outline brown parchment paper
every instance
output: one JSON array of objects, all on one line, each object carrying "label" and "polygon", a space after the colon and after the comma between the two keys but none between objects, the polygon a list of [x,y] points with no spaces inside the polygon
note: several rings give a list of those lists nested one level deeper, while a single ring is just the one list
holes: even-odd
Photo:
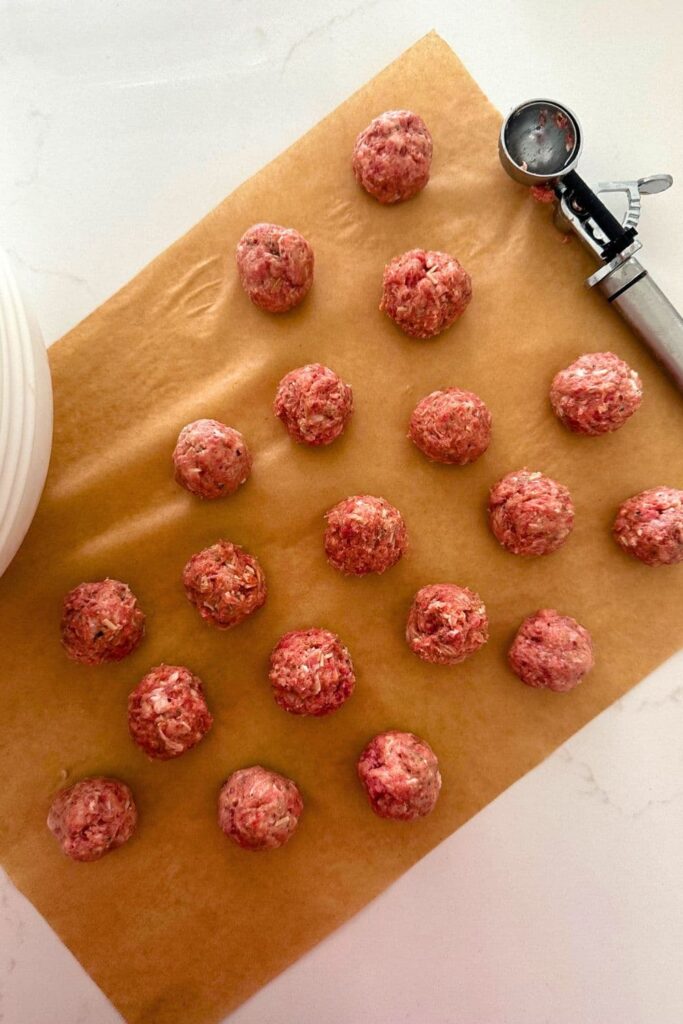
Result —
[{"label": "brown parchment paper", "polygon": [[[51,350],[56,419],[53,461],[41,507],[21,553],[0,583],[2,674],[0,846],[3,865],[130,1022],[204,1024],[218,1019],[387,886],[390,882],[680,646],[683,567],[651,570],[620,554],[608,532],[618,502],[648,485],[683,486],[683,402],[608,306],[582,284],[593,265],[575,242],[563,245],[544,208],[502,174],[495,154],[499,117],[441,39],[426,37],[232,196]],[[127,738],[126,694],[149,667],[161,661],[186,663],[203,677],[217,723],[205,743],[175,763],[149,764]],[[409,341],[377,309],[383,265],[414,245],[453,251],[473,275],[474,299],[462,321],[435,341]],[[359,681],[352,702],[328,720],[301,720],[284,714],[272,701],[266,676],[269,651],[283,630],[313,625],[337,630],[351,649]],[[355,779],[355,757],[370,736],[389,726],[413,730],[428,739],[440,757],[445,785],[436,811],[420,824],[397,825],[374,818]],[[526,464],[568,484],[577,505],[576,529],[563,550],[545,559],[521,560],[503,552],[487,531],[484,511],[488,486],[500,475]],[[564,431],[550,414],[546,394],[552,373],[585,350],[617,351],[641,372],[646,395],[639,414],[614,436],[581,440]],[[45,827],[46,807],[58,786],[90,773],[110,773],[132,784],[140,810],[139,834],[123,849],[93,866],[64,860]],[[378,111],[412,107],[425,117],[436,141],[433,177],[425,192],[406,205],[384,209],[357,188],[348,165],[355,135]],[[80,581],[108,575],[130,582],[149,618],[144,644],[122,664],[91,669],[68,662],[58,642],[61,595]],[[298,781],[307,804],[297,836],[279,853],[251,856],[226,841],[215,824],[216,791],[228,772],[258,761]],[[316,248],[316,281],[307,302],[289,316],[271,317],[251,306],[240,289],[232,260],[236,241],[249,224],[264,219],[298,227]],[[360,491],[383,495],[403,511],[411,538],[408,557],[383,577],[346,580],[326,565],[322,550],[323,512],[340,498]],[[261,558],[271,590],[266,607],[243,626],[223,634],[202,623],[183,595],[179,577],[187,556],[224,535]],[[522,686],[506,667],[505,650],[523,615],[551,605],[587,624],[597,644],[597,668],[581,687],[564,697]],[[402,630],[412,594],[420,585],[446,579],[480,591],[491,617],[491,643],[461,667],[423,665],[405,646]],[[413,404],[432,389],[453,383],[476,390],[493,410],[495,437],[486,457],[464,470],[431,465],[406,441],[406,426]],[[173,484],[169,458],[179,427],[199,415],[219,418],[243,430],[255,455],[253,477],[233,498],[203,505]],[[345,437],[328,450],[313,451],[294,445],[270,410],[280,375],[314,359],[330,364],[355,387],[356,412]]]}]

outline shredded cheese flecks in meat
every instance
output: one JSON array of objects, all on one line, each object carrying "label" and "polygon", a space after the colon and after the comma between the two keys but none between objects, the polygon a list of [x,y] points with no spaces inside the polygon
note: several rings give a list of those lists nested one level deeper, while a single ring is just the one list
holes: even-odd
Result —
[{"label": "shredded cheese flecks in meat", "polygon": [[312,629],[290,632],[281,637],[271,654],[269,676],[275,701],[285,710],[296,715],[323,716],[335,711],[342,706],[351,695],[355,686],[355,676],[352,662],[348,651],[335,634],[325,629]]},{"label": "shredded cheese flecks in meat", "polygon": [[383,290],[380,308],[409,336],[420,339],[427,339],[435,336],[447,328],[465,311],[472,297],[472,286],[470,276],[455,257],[443,252],[414,249],[394,258],[385,268],[383,278]]},{"label": "shredded cheese flecks in meat", "polygon": [[508,474],[492,487],[489,496],[489,521],[492,532],[501,545],[514,554],[525,556],[546,555],[558,549],[565,541],[571,532],[574,522],[574,508],[570,493],[565,486],[540,473],[523,469]]},{"label": "shredded cheese flecks in meat", "polygon": [[435,584],[423,587],[416,594],[410,609],[406,630],[406,639],[412,651],[425,661],[445,665],[458,664],[477,651],[488,639],[488,619],[485,606],[478,594],[465,587],[461,587],[454,584]]},{"label": "shredded cheese flecks in meat", "polygon": [[409,438],[432,461],[456,465],[465,465],[478,459],[487,449],[490,443],[492,419],[491,414],[484,402],[475,393],[454,387],[430,393],[418,403],[412,413],[409,426]]},{"label": "shredded cheese flecks in meat", "polygon": [[134,650],[143,638],[145,630],[145,616],[128,585],[120,581],[108,578],[102,581],[82,583],[67,594],[63,603],[61,626],[62,645],[70,658],[85,664],[92,665],[120,661]]},{"label": "shredded cheese flecks in meat", "polygon": [[379,817],[403,821],[408,821],[423,817],[432,811],[437,801],[441,786],[441,778],[436,755],[427,743],[412,733],[391,730],[375,736],[367,745],[361,754],[357,766],[358,776],[365,790],[372,809]]},{"label": "shredded cheese flecks in meat", "polygon": [[220,789],[218,804],[218,823],[223,833],[244,849],[252,851],[261,851],[279,848],[289,841],[297,827],[303,808],[303,801],[297,785],[290,779],[257,765],[234,772]]},{"label": "shredded cheese flecks in meat", "polygon": [[273,408],[276,416],[280,418],[291,436],[299,443],[315,446],[329,445],[341,435],[353,410],[353,390],[330,368],[317,363],[303,366],[291,371],[283,377],[278,386]]},{"label": "shredded cheese flecks in meat", "polygon": [[234,493],[249,477],[252,465],[252,458],[242,433],[218,421],[210,419],[200,419],[187,425],[181,430],[173,455],[176,481],[192,494],[205,499],[215,499]]},{"label": "shredded cheese flecks in meat", "polygon": [[535,688],[544,688],[556,692],[567,692],[574,688],[592,668],[594,663],[592,642],[589,632],[573,618],[562,614],[552,609],[542,609],[524,620],[518,631],[508,652],[508,658],[511,668],[524,683]]},{"label": "shredded cheese flecks in meat", "polygon": [[297,230],[269,223],[260,223],[252,226],[244,234],[237,245],[236,260],[240,281],[246,293],[254,304],[267,312],[278,313],[286,312],[300,303],[306,296],[313,282],[314,256],[311,245]]},{"label": "shredded cheese flecks in meat", "polygon": [[150,670],[130,694],[128,700],[128,724],[132,739],[150,759],[165,760],[178,757],[198,744],[212,726],[213,720],[205,699],[201,680],[188,669],[182,666],[171,666],[162,664]]},{"label": "shredded cheese flecks in meat", "polygon": [[553,410],[565,427],[578,434],[597,436],[620,429],[638,409],[642,401],[643,389],[639,374],[612,352],[599,352],[584,355],[556,374],[551,384],[550,399]]},{"label": "shredded cheese flecks in meat", "polygon": [[136,829],[137,813],[132,793],[128,786],[117,779],[101,777],[90,777],[59,791],[53,801],[48,814],[47,825],[59,843],[65,855],[76,861],[91,862],[126,843]]},{"label": "shredded cheese flecks in meat", "polygon": [[674,565],[683,562],[683,490],[662,486],[647,490],[633,496],[624,502],[618,510],[613,529],[614,537],[622,549],[648,566]]},{"label": "shredded cheese flecks in meat", "polygon": [[410,199],[423,189],[429,180],[433,148],[432,138],[422,118],[417,114],[404,110],[386,111],[377,117],[358,135],[353,149],[352,168],[357,181],[365,190],[382,204],[390,204]]},{"label": "shredded cheese flecks in meat", "polygon": [[397,563],[407,550],[407,532],[401,513],[385,499],[369,495],[357,495],[345,499],[332,508],[326,515],[327,523],[324,541],[326,554],[330,564],[345,574],[362,576],[372,572],[382,573]]},{"label": "shredded cheese flecks in meat", "polygon": [[267,596],[266,580],[258,559],[245,551],[240,546],[225,540],[220,541],[194,555],[188,561],[183,572],[183,582],[187,598],[197,609],[202,618],[221,629],[233,628],[263,606]]}]

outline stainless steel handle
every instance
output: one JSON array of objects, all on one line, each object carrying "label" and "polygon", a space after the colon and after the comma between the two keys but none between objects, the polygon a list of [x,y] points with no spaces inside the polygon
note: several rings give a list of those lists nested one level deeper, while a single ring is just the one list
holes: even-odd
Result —
[{"label": "stainless steel handle", "polygon": [[679,389],[683,392],[683,318],[636,258],[627,260],[613,272],[598,282],[597,286],[629,325],[640,337],[669,374]]}]

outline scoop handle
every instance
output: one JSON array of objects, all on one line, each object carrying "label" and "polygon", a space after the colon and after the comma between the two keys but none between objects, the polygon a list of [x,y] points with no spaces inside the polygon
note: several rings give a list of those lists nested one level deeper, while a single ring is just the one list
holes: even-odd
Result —
[{"label": "scoop handle", "polygon": [[644,342],[669,375],[682,393],[683,391],[683,318],[638,260],[631,257],[619,269],[602,280],[597,286],[633,330]]}]

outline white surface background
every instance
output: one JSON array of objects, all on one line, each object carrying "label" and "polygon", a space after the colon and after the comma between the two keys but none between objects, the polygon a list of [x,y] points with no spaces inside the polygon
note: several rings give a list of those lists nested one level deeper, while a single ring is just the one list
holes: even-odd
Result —
[{"label": "white surface background", "polygon": [[[679,180],[672,191],[643,202],[644,261],[677,306],[683,309],[683,93],[679,68],[683,30],[678,0],[549,3],[545,0],[470,1],[344,0],[258,0],[0,0],[0,242],[24,264],[46,340],[54,341],[246,178],[433,26],[452,45],[495,104],[503,110],[534,94],[554,95],[578,111],[587,141],[581,171],[590,180],[670,172]],[[683,1017],[683,655],[679,655],[605,713],[415,867],[395,886],[232,1016],[231,1024],[351,1024],[366,1019],[381,1024],[679,1024]],[[114,1024],[120,1018],[39,916],[4,878],[0,878],[0,1021],[10,1024]]]}]

